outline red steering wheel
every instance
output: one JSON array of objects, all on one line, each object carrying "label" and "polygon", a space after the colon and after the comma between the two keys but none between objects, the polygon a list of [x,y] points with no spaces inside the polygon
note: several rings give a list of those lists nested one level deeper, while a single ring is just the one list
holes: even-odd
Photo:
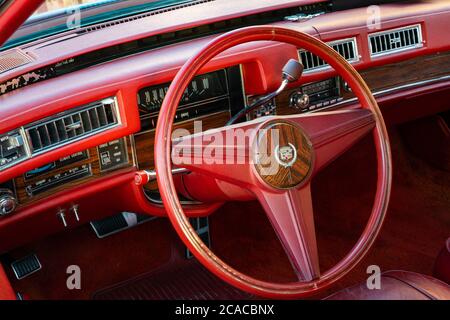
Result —
[{"label": "red steering wheel", "polygon": [[[291,298],[308,296],[325,288],[345,275],[362,259],[376,239],[386,214],[391,188],[391,166],[390,148],[387,131],[380,110],[370,90],[358,72],[339,54],[323,42],[307,34],[279,27],[267,26],[257,26],[236,30],[217,37],[184,64],[170,86],[160,112],[155,135],[155,164],[159,189],[170,220],[181,239],[198,260],[209,270],[228,283],[243,290],[260,296],[276,298]],[[348,83],[359,100],[362,108],[358,109],[295,115],[266,117],[244,123],[228,126],[181,138],[174,142],[171,138],[173,123],[177,107],[185,89],[199,70],[216,55],[234,46],[251,41],[275,41],[287,43],[310,51],[328,62]],[[190,170],[246,188],[252,191],[261,203],[289,258],[300,281],[291,283],[275,283],[258,280],[237,271],[220,259],[203,243],[189,223],[178,198],[171,171],[173,154],[184,151],[183,158],[191,160],[180,164],[178,158],[176,163]],[[377,155],[378,177],[376,195],[371,214],[363,233],[353,248],[337,265],[321,274],[319,266],[310,188],[311,179],[324,167],[369,132],[373,132]],[[212,135],[224,137],[237,135],[239,131],[251,132],[245,142],[226,145],[221,156],[223,160],[230,160],[230,150],[234,161],[206,161],[208,145],[201,141],[211,141]],[[269,145],[275,147],[266,152],[265,148]]]}]

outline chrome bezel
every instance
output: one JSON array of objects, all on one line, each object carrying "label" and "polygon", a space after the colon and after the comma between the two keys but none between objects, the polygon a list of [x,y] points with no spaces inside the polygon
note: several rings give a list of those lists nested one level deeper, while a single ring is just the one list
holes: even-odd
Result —
[{"label": "chrome bezel", "polygon": [[[391,29],[387,29],[382,31],[372,33],[368,35],[367,39],[371,58],[377,58],[383,56],[400,53],[406,51],[421,48],[424,46],[423,34],[421,24],[417,24],[409,26]],[[388,35],[394,32],[399,32],[407,30],[412,30],[417,28],[418,34],[418,38],[419,42],[416,44],[403,47],[399,48],[392,49],[387,51],[383,51],[378,53],[374,53],[371,41],[372,38],[382,35]]]},{"label": "chrome bezel", "polygon": [[[353,46],[355,50],[355,58],[351,59],[345,59],[351,64],[359,62],[361,58],[359,52],[359,50],[356,37],[352,37],[348,38],[331,41],[326,43],[330,48],[334,50],[331,46],[346,43],[353,43]],[[326,64],[322,66],[310,68],[305,68],[303,73],[305,74],[322,71],[327,70],[333,68],[328,63],[328,62],[321,58],[323,60],[327,63]],[[307,52],[307,50],[302,49],[298,50],[297,49],[298,58],[301,63],[302,63],[301,54],[303,52]]]},{"label": "chrome bezel", "polygon": [[23,146],[25,150],[25,155],[22,157],[3,165],[0,165],[0,170],[4,170],[18,164],[31,158],[31,152],[28,139],[27,138],[24,130],[23,127],[19,127],[21,128],[16,129],[4,134],[0,135],[1,137],[5,136],[20,135],[22,139],[23,143]]},{"label": "chrome bezel", "polygon": [[[122,125],[122,123],[117,97],[113,96],[115,97],[110,97],[97,101],[75,108],[67,110],[63,112],[53,116],[51,116],[23,127],[26,135],[30,150],[31,156],[39,155],[53,150],[72,143],[79,141]],[[29,134],[29,130],[47,123],[56,121],[61,119],[71,114],[77,113],[85,109],[87,109],[99,103],[102,104],[112,103],[113,109],[112,107],[113,112],[116,122],[114,123],[98,129],[90,131],[89,133],[83,134],[71,139],[51,145],[38,151],[34,151],[31,144],[31,139]]]}]

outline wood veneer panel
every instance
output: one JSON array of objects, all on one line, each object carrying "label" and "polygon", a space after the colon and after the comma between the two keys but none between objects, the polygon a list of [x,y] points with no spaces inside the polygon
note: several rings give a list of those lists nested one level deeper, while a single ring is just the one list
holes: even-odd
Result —
[{"label": "wood veneer panel", "polygon": [[[150,130],[150,131],[139,133],[134,136],[138,168],[147,170],[154,169],[154,144],[155,130]],[[187,130],[191,133],[193,133],[194,127],[194,121],[202,121],[202,129],[206,130],[219,127],[224,126],[230,118],[230,114],[227,110],[226,112],[221,112],[201,117],[194,120],[190,120],[174,124],[174,129],[178,129],[182,128]],[[146,185],[147,189],[154,190],[158,188],[156,182],[152,182]]]},{"label": "wood veneer panel", "polygon": [[[16,195],[20,205],[25,205],[49,196],[59,191],[73,187],[95,179],[107,175],[116,170],[132,167],[134,165],[133,150],[133,146],[129,138],[127,136],[126,141],[128,156],[128,164],[106,171],[101,172],[98,152],[97,147],[91,148],[87,150],[89,155],[88,159],[78,161],[50,171],[44,174],[32,178],[26,179],[24,175],[19,176],[14,179]],[[65,183],[61,185],[31,197],[26,193],[26,187],[31,184],[39,181],[67,171],[73,168],[79,167],[86,164],[90,164],[92,174],[89,176]]]},{"label": "wood veneer panel", "polygon": [[[450,50],[449,52],[439,53],[410,59],[396,63],[376,67],[361,71],[360,73],[373,92],[389,89],[408,84],[440,77],[446,75],[450,75]],[[276,98],[277,112],[280,115],[297,113],[298,111],[289,107],[289,99],[291,94],[299,89],[297,87],[282,93]],[[344,99],[348,99],[354,97],[353,93],[342,90]]]}]

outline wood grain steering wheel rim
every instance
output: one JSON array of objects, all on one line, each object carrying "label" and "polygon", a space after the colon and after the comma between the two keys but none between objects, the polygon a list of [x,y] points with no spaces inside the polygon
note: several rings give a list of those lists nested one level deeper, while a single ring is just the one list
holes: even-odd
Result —
[{"label": "wood grain steering wheel rim", "polygon": [[[377,237],[386,214],[390,195],[392,172],[390,149],[387,131],[379,108],[369,88],[356,70],[342,57],[323,42],[307,34],[279,27],[269,26],[256,26],[236,30],[217,37],[210,42],[184,64],[171,84],[161,108],[155,135],[155,164],[161,196],[171,222],[183,242],[200,262],[208,269],[223,280],[236,287],[256,295],[273,298],[298,298],[314,294],[341,278],[353,268],[365,255]],[[172,177],[172,146],[171,135],[176,109],[185,89],[200,69],[216,55],[234,46],[251,41],[276,41],[290,44],[312,52],[328,62],[350,86],[361,103],[362,109],[358,109],[359,113],[364,112],[363,116],[351,112],[331,113],[320,113],[314,117],[306,116],[290,117],[289,121],[299,121],[307,127],[310,122],[314,122],[311,128],[322,125],[320,137],[324,139],[324,132],[331,132],[334,121],[345,121],[356,118],[365,130],[355,131],[345,139],[357,139],[356,134],[361,136],[372,131],[375,143],[378,175],[376,196],[370,217],[362,234],[352,249],[336,266],[321,274],[309,264],[303,264],[301,259],[296,259],[298,255],[311,262],[312,251],[308,251],[309,239],[301,234],[302,230],[302,217],[300,209],[291,210],[297,214],[288,218],[294,219],[299,244],[293,244],[292,248],[301,248],[303,256],[291,250],[292,255],[291,260],[299,263],[298,268],[303,276],[303,281],[288,283],[273,283],[255,279],[234,269],[218,258],[201,240],[191,226],[180,204]],[[338,153],[345,150],[334,150],[346,141],[341,135],[335,139],[343,139],[326,143],[327,148],[315,151],[323,165],[334,158],[327,153]],[[286,238],[282,238],[285,248],[290,246],[290,234],[283,230],[283,218],[275,216],[271,222],[277,226],[283,237],[283,232],[287,233]],[[373,127],[366,126],[360,119],[367,119],[367,113],[373,121]],[[296,200],[302,207],[302,195]],[[286,117],[273,117],[270,121],[281,119]],[[301,268],[309,269],[302,273]],[[190,168],[195,171],[196,167]]]}]

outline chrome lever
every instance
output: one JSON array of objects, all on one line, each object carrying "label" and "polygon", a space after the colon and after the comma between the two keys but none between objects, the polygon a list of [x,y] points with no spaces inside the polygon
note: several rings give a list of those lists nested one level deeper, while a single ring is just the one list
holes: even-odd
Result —
[{"label": "chrome lever", "polygon": [[283,68],[282,73],[282,81],[280,85],[277,90],[273,92],[259,98],[253,101],[251,105],[247,106],[236,114],[228,121],[226,125],[231,125],[233,124],[242,117],[257,108],[271,100],[280,94],[286,88],[288,84],[299,80],[302,75],[304,68],[303,64],[296,60],[290,59]]},{"label": "chrome lever", "polygon": [[71,209],[71,211],[72,211],[77,222],[81,221],[80,220],[79,213],[79,206],[77,205],[73,205]]},{"label": "chrome lever", "polygon": [[57,214],[57,218],[58,216],[59,218],[60,219],[62,223],[65,228],[69,226],[68,225],[66,219],[65,211],[64,209],[60,209]]},{"label": "chrome lever", "polygon": [[[136,172],[135,177],[135,184],[139,186],[140,185],[144,185],[152,181],[155,181],[157,177],[156,171],[154,170],[144,170]],[[190,170],[189,170],[185,168],[175,168],[173,169],[172,170],[172,175],[179,174],[185,174],[190,173]]]}]

